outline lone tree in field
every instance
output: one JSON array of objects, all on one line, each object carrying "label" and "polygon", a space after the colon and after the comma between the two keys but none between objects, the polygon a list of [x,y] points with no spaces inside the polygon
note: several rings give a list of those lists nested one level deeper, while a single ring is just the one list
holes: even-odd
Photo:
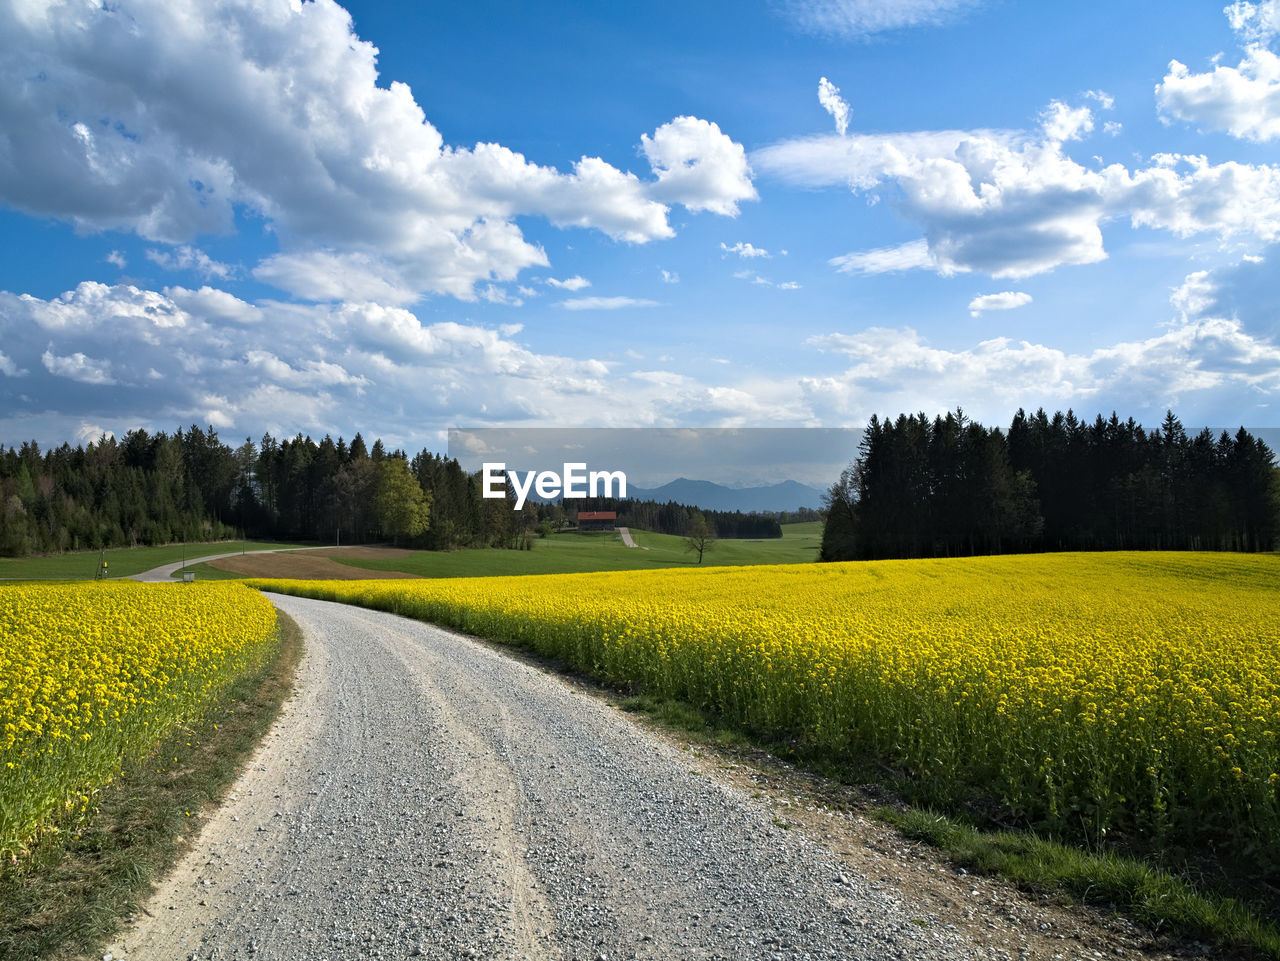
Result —
[{"label": "lone tree in field", "polygon": [[689,521],[684,542],[686,551],[696,552],[698,557],[698,564],[702,563],[704,553],[712,549],[716,541],[716,536],[714,531],[709,525],[704,515],[700,512],[694,512]]}]

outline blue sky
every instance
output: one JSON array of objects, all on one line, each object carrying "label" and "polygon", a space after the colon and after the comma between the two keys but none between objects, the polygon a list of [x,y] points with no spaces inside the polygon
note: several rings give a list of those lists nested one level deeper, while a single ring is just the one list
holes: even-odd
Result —
[{"label": "blue sky", "polygon": [[443,449],[450,426],[857,427],[876,414],[961,408],[988,424],[1006,424],[1017,407],[1121,413],[1153,426],[1171,406],[1188,425],[1279,427],[1280,369],[1280,3],[1043,4],[966,0],[775,0],[759,3],[397,3],[266,0],[0,0],[0,443],[82,441],[106,432],[211,424],[225,437],[366,432],[403,447]]}]

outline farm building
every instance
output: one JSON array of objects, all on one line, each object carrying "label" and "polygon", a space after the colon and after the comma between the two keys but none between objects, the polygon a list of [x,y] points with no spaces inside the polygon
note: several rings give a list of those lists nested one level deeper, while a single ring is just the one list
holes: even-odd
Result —
[{"label": "farm building", "polygon": [[617,515],[616,511],[579,511],[577,518],[578,527],[580,531],[611,531],[615,529]]}]

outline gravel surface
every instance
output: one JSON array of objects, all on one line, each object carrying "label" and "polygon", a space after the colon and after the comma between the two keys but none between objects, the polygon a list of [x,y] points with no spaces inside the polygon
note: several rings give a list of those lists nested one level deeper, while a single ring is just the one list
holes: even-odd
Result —
[{"label": "gravel surface", "polygon": [[851,873],[830,848],[805,837],[744,790],[705,776],[680,750],[631,723],[609,706],[539,669],[448,631],[389,615],[319,601],[272,596],[302,627],[307,643],[294,697],[224,804],[196,838],[189,855],[107,953],[112,958],[198,959],[507,958],[941,959],[1018,956],[976,941],[900,896],[892,887]]}]

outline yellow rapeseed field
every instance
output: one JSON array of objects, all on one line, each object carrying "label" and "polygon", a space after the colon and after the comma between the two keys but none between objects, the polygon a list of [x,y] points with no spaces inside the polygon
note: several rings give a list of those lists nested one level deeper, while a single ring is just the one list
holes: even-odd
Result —
[{"label": "yellow rapeseed field", "polygon": [[179,724],[194,717],[230,680],[263,661],[275,643],[275,609],[262,595],[239,584],[153,585],[126,582],[88,582],[67,584],[0,586],[0,847],[0,856],[17,852],[43,826],[59,815],[74,814],[91,805],[92,793],[120,770],[123,763],[141,756]]},{"label": "yellow rapeseed field", "polygon": [[789,736],[834,756],[877,755],[953,798],[979,791],[1034,824],[1095,842],[1116,831],[1145,843],[1238,843],[1244,851],[1280,842],[1280,557],[1181,553],[1100,553],[409,581],[255,582],[257,586],[371,606],[523,644],[651,694],[685,699],[758,731]]}]

